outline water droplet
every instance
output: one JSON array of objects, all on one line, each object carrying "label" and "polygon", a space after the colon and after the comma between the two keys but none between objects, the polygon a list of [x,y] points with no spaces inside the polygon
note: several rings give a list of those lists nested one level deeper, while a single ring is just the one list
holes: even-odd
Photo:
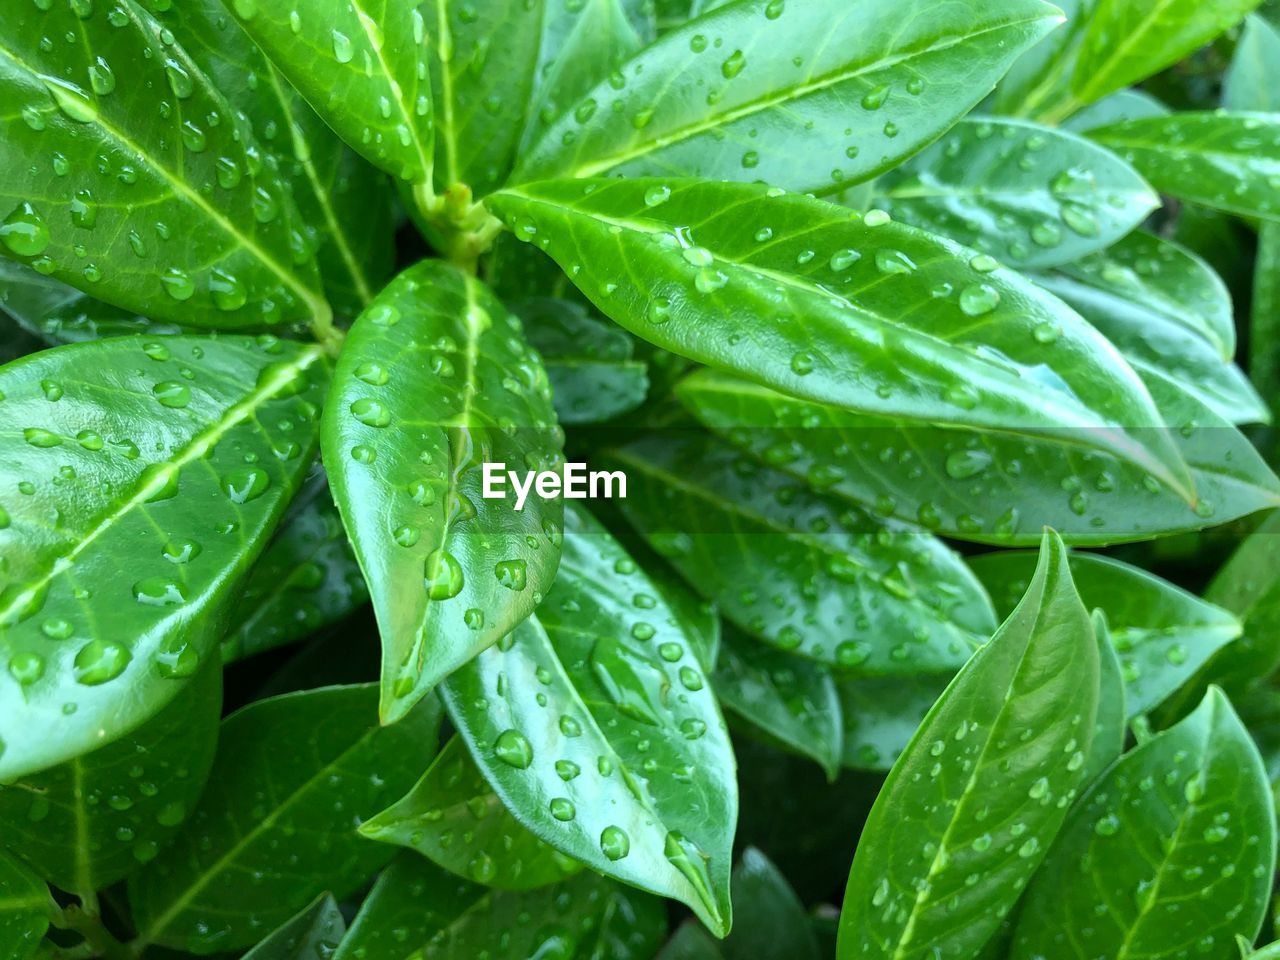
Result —
[{"label": "water droplet", "polygon": [[626,832],[618,826],[610,825],[602,831],[600,839],[600,848],[605,857],[611,861],[617,861],[626,857],[630,850],[630,839]]},{"label": "water droplet", "polygon": [[270,487],[270,478],[264,470],[256,467],[245,467],[230,472],[223,478],[222,485],[224,492],[233,503],[244,504],[260,497]]},{"label": "water droplet", "polygon": [[741,73],[746,64],[746,59],[744,53],[740,50],[736,50],[721,64],[721,72],[725,79],[733,79]]},{"label": "water droplet", "polygon": [[8,670],[13,679],[23,686],[29,686],[37,682],[43,677],[46,667],[45,659],[39,654],[29,651],[20,651],[12,655],[8,664]]},{"label": "water droplet", "polygon": [[665,185],[658,185],[647,188],[644,199],[646,206],[652,208],[660,205],[668,201],[671,195],[671,191],[669,187]]},{"label": "water droplet", "polygon": [[104,96],[113,92],[116,86],[116,78],[110,66],[104,58],[98,55],[88,69],[91,89],[100,96]]},{"label": "water droplet", "polygon": [[358,421],[370,427],[381,428],[388,426],[391,422],[391,414],[384,404],[371,398],[360,398],[351,403],[350,412]]},{"label": "water droplet", "polygon": [[176,267],[171,267],[164,272],[160,279],[166,293],[175,300],[182,302],[189,300],[195,294],[195,284],[185,272]]},{"label": "water droplet", "polygon": [[994,310],[1000,301],[1000,292],[994,287],[984,282],[967,286],[961,291],[959,302],[961,310],[968,316],[975,317],[987,314]]},{"label": "water droplet", "polygon": [[171,606],[183,604],[187,599],[183,587],[176,581],[163,577],[151,577],[138,581],[133,585],[132,592],[136,601],[142,604],[150,606]]},{"label": "water droplet", "polygon": [[335,29],[332,32],[332,43],[334,55],[337,62],[341,64],[349,63],[353,59],[354,53],[353,45],[349,37]]},{"label": "water droplet", "polygon": [[464,583],[464,575],[461,565],[451,554],[441,548],[437,548],[428,555],[424,563],[424,585],[431,600],[446,600],[457,596],[462,590]]},{"label": "water droplet", "polygon": [[45,75],[41,78],[60,109],[69,119],[79,123],[94,123],[98,118],[97,109],[88,93],[76,84]]},{"label": "water droplet", "polygon": [[165,70],[168,83],[174,95],[180,99],[186,99],[192,95],[194,88],[192,77],[185,67],[176,60],[171,58],[165,61]]},{"label": "water droplet", "polygon": [[125,647],[115,642],[94,639],[79,650],[74,660],[75,678],[79,683],[89,686],[105,683],[119,676],[124,671],[131,659],[131,655]]},{"label": "water droplet", "polygon": [[527,738],[517,730],[509,728],[498,735],[494,743],[494,752],[497,758],[510,766],[520,769],[525,769],[529,767],[533,758],[533,748]]},{"label": "water droplet", "polygon": [[215,306],[222,311],[234,311],[244,306],[248,298],[248,291],[244,283],[237,277],[220,269],[215,269],[210,273],[209,288]]},{"label": "water droplet", "polygon": [[494,572],[500,584],[514,591],[523,591],[527,584],[527,563],[524,559],[515,558],[501,561],[495,564]]},{"label": "water droplet", "polygon": [[187,385],[179,381],[163,381],[156,384],[152,391],[161,405],[170,408],[180,409],[189,405],[191,398],[190,390]]},{"label": "water droplet", "polygon": [[562,822],[567,822],[573,820],[576,815],[576,809],[574,804],[568,798],[553,798],[549,804],[549,809],[553,817]]},{"label": "water droplet", "polygon": [[24,439],[29,445],[39,448],[51,448],[63,444],[63,437],[42,428],[27,428],[22,431]]},{"label": "water droplet", "polygon": [[969,479],[979,475],[985,471],[992,462],[992,456],[987,450],[973,449],[966,449],[950,453],[945,462],[945,470],[948,476],[957,480]]},{"label": "water droplet", "polygon": [[50,237],[47,225],[30,203],[23,202],[9,214],[0,226],[0,242],[15,255],[23,257],[32,257],[41,254],[49,245]]}]

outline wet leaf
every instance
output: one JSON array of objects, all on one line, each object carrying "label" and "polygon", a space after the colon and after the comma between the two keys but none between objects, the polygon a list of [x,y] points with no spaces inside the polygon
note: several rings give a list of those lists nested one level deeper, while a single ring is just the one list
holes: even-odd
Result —
[{"label": "wet leaf", "polygon": [[1249,111],[1280,112],[1280,31],[1260,16],[1251,15],[1246,18],[1244,30],[1223,80],[1222,104],[1228,111]]},{"label": "wet leaf", "polygon": [[256,702],[225,719],[209,785],[191,820],[171,846],[129,882],[129,900],[142,944],[156,944],[203,954],[224,952],[251,945],[326,890],[341,898],[353,892],[390,858],[390,848],[361,838],[355,828],[408,788],[435,751],[440,708],[430,701],[392,728],[378,726],[376,684],[325,688]]},{"label": "wet leaf", "polygon": [[1091,617],[1097,639],[1099,663],[1099,698],[1093,742],[1085,764],[1083,782],[1091,783],[1123,753],[1128,727],[1129,716],[1123,668],[1115,647],[1105,613],[1099,609],[1094,609]]},{"label": "wet leaf", "polygon": [[1036,574],[1023,601],[990,641],[958,675],[927,716],[889,776],[867,820],[852,867],[841,920],[838,956],[919,957],[932,951],[966,955],[978,950],[997,928],[1044,857],[1082,783],[1084,762],[1091,746],[1098,700],[1097,644],[1089,618],[1074,589],[1063,543],[1050,532],[1045,538]]},{"label": "wet leaf", "polygon": [[1236,955],[1232,937],[1240,933],[1251,941],[1260,927],[1267,903],[1275,860],[1275,818],[1273,802],[1258,753],[1225,696],[1214,687],[1193,715],[1124,756],[1073,810],[1050,855],[1029,888],[1020,912],[1011,958],[1018,960],[1152,956]]},{"label": "wet leaf", "polygon": [[49,925],[48,915],[51,907],[51,896],[46,886],[17,861],[0,852],[0,951],[13,960],[25,960],[35,954]]},{"label": "wet leaf", "polygon": [[869,677],[841,680],[837,685],[843,725],[843,766],[857,770],[888,771],[894,765],[927,714],[952,679],[953,674],[920,675],[899,677]]},{"label": "wet leaf", "polygon": [[481,463],[495,462],[517,472],[556,469],[562,440],[550,401],[550,388],[539,359],[523,340],[520,324],[480,282],[439,261],[425,261],[399,275],[356,321],[337,365],[323,428],[323,449],[331,487],[370,590],[383,641],[382,716],[387,723],[396,720],[445,676],[506,634],[538,605],[556,571],[562,500],[531,493],[519,511],[512,483],[505,484],[503,499],[485,499]]},{"label": "wet leaf", "polygon": [[342,913],[330,895],[324,893],[313,903],[273,932],[244,956],[244,960],[329,960],[342,938],[346,927]]},{"label": "wet leaf", "polygon": [[321,348],[269,340],[129,337],[66,346],[36,354],[0,369],[4,419],[15,427],[0,440],[0,543],[8,568],[0,599],[0,658],[9,672],[0,694],[0,780],[10,780],[60,763],[121,738],[181,694],[200,663],[215,653],[238,580],[261,551],[315,453],[318,413],[328,376]]}]

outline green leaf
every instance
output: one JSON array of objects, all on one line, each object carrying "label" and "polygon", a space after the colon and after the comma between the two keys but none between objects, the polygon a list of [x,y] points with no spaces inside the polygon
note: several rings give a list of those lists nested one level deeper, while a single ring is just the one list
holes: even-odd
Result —
[{"label": "green leaf", "polygon": [[646,363],[633,358],[634,341],[625,331],[600,319],[581,304],[555,298],[539,298],[513,302],[510,307],[525,323],[529,341],[541,355],[550,381],[556,414],[562,425],[602,422],[634,409],[644,402],[649,388]]},{"label": "green leaf", "polygon": [[1129,88],[1110,95],[1080,110],[1063,123],[1062,129],[1085,135],[1088,131],[1123,121],[1168,115],[1171,111],[1151,94],[1136,88]]},{"label": "green leaf", "polygon": [[1216,0],[1208,4],[1197,0],[1100,0],[1090,17],[1072,79],[1073,94],[1081,103],[1088,103],[1151,76],[1227,31],[1258,5],[1259,0]]},{"label": "green leaf", "polygon": [[920,675],[896,677],[870,677],[842,680],[837,684],[843,725],[843,766],[860,770],[887,771],[895,764],[928,713],[952,679],[952,674]]},{"label": "green leaf", "polygon": [[273,932],[244,956],[243,960],[317,960],[330,957],[343,937],[346,927],[344,918],[333,898],[327,893],[321,895],[316,901]]},{"label": "green leaf", "polygon": [[414,854],[404,853],[381,875],[332,960],[473,960],[477,957],[562,957],[574,960],[648,960],[666,930],[661,901],[621,887],[589,871],[563,883],[524,892],[490,890],[462,881]]},{"label": "green leaf", "polygon": [[449,714],[484,775],[509,811],[525,826],[554,847],[599,872],[688,904],[720,936],[730,925],[728,882],[737,800],[732,753],[716,701],[691,650],[692,645],[645,575],[600,526],[582,511],[567,511],[563,558],[556,582],[537,615],[449,678],[442,687]]},{"label": "green leaf", "polygon": [[49,925],[49,914],[53,904],[48,888],[18,862],[0,852],[0,951],[11,960],[25,960],[34,955]]},{"label": "green leaf", "polygon": [[[1211,656],[1241,635],[1242,623],[1229,612],[1139,568],[1104,556],[1076,553],[1070,557],[1071,573],[1083,603],[1090,609],[1099,608],[1105,613],[1112,643],[1119,656],[1125,684],[1128,718],[1150,712],[1191,678]],[[990,591],[1000,614],[1012,609],[1025,590],[1035,564],[1030,552],[991,553],[969,560],[972,570]]]},{"label": "green leaf", "polygon": [[[866,412],[1059,438],[1100,452],[1110,451],[1142,465],[1177,489],[1187,489],[1190,477],[1162,431],[1130,432],[1123,428],[1156,426],[1162,422],[1143,386],[1102,337],[1071,311],[992,259],[909,227],[889,222],[882,211],[863,216],[840,206],[755,185],[679,180],[551,181],[503,191],[489,203],[524,238],[536,240],[606,315],[657,345],[802,397]],[[742,316],[760,317],[762,322],[744,326]]]},{"label": "green leaf", "polygon": [[82,897],[114,884],[154,858],[196,806],[214,758],[222,703],[221,668],[212,658],[194,680],[160,712],[129,735],[102,748],[39,773],[22,777],[0,788],[0,822],[5,823],[4,848],[26,861],[41,878]]},{"label": "green leaf", "polygon": [[[759,180],[798,191],[827,191],[841,183],[868,179],[928,144],[974,106],[987,93],[1015,56],[1053,27],[1054,9],[1036,0],[1012,0],[996,5],[966,0],[941,8],[927,0],[872,0],[843,8],[812,0],[743,0],[724,6],[664,36],[594,88],[550,126],[520,159],[513,182],[614,173],[631,177],[667,175]],[[672,91],[703,91],[706,95],[672,95]]]},{"label": "green leaf", "polygon": [[734,914],[737,920],[734,930],[720,945],[720,953],[727,960],[818,960],[819,950],[803,904],[778,869],[758,849],[747,847],[733,872]]},{"label": "green leaf", "polygon": [[379,168],[414,184],[429,184],[432,175],[433,131],[431,91],[427,82],[428,48],[428,14],[413,0],[392,0],[374,5],[365,0],[356,0],[336,5],[326,0],[300,0],[287,6],[255,0],[233,0],[226,5],[272,62],[322,118],[354,149]]},{"label": "green leaf", "polygon": [[967,956],[977,951],[994,932],[1042,860],[1082,782],[1084,761],[1091,747],[1098,699],[1097,644],[1089,618],[1072,584],[1065,548],[1055,534],[1046,534],[1036,574],[1023,601],[986,646],[973,657],[933,707],[890,774],[866,822],[850,874],[841,921],[838,955],[843,959],[871,955],[895,959],[936,954]]},{"label": "green leaf", "polygon": [[582,865],[563,855],[520,824],[508,811],[467,752],[467,745],[456,735],[442,749],[425,774],[406,796],[361,826],[363,836],[412,849],[456,875],[493,888],[513,890],[532,889],[560,881],[580,870]]},{"label": "green leaf", "polygon": [[865,416],[789,397],[725,374],[703,371],[686,378],[679,387],[679,397],[701,422],[761,459],[823,488],[827,495],[874,509],[879,515],[917,523],[947,535],[978,542],[1027,545],[1035,542],[1043,525],[1054,526],[1073,544],[1100,545],[1204,528],[1280,504],[1280,483],[1245,437],[1194,398],[1152,370],[1144,376],[1168,423],[1186,427],[1167,434],[1191,469],[1197,495],[1191,503],[1146,471],[1118,458],[1078,447],[1061,438],[1028,439],[995,431],[957,430],[900,420]]},{"label": "green leaf", "polygon": [[1114,644],[1105,613],[1099,609],[1094,609],[1091,616],[1097,641],[1099,662],[1099,698],[1093,742],[1085,764],[1083,782],[1091,783],[1123,753],[1129,718],[1123,668]]},{"label": "green leaf", "polygon": [[693,921],[686,921],[662,949],[655,960],[723,960],[723,955],[718,942],[705,928]]},{"label": "green leaf", "polygon": [[1118,153],[1160,191],[1225,212],[1280,221],[1280,193],[1274,183],[1280,172],[1280,119],[1269,113],[1184,113],[1122,122],[1090,131],[1090,137]]},{"label": "green leaf", "polygon": [[222,640],[221,655],[227,664],[301,639],[349,615],[367,600],[367,590],[322,472],[316,469],[292,502],[278,532],[248,576],[230,622],[236,625]]},{"label": "green leaf", "polygon": [[820,664],[787,654],[731,631],[726,638],[712,683],[720,703],[748,724],[785,745],[789,749],[812,758],[835,780],[841,764],[843,728],[837,689],[830,670]]},{"label": "green leaf", "polygon": [[[0,124],[0,163],[11,172],[0,189],[0,245],[5,253],[69,283],[91,289],[96,297],[150,317],[203,327],[240,328],[311,319],[320,333],[328,329],[330,309],[320,293],[315,263],[289,227],[297,218],[286,184],[272,165],[263,164],[249,127],[180,45],[165,43],[162,27],[133,0],[82,7],[84,18],[67,5],[24,5],[0,30],[1,91],[12,108]],[[74,42],[43,45],[41,38],[71,36]]]},{"label": "green leaf", "polygon": [[1223,78],[1222,104],[1229,111],[1249,111],[1280,112],[1280,32],[1260,16],[1251,15],[1246,18],[1244,31],[1236,46],[1232,60]]},{"label": "green leaf", "polygon": [[866,674],[913,674],[958,668],[996,625],[987,597],[957,555],[926,532],[881,521],[803,488],[787,475],[764,468],[711,437],[651,436],[610,454],[628,477],[628,496],[620,506],[633,525],[702,595],[716,602],[725,619],[777,648],[841,669]]},{"label": "green leaf", "polygon": [[938,142],[876,181],[877,206],[890,212],[895,218],[996,256],[1022,269],[1058,265],[1100,250],[1125,236],[1159,205],[1159,198],[1135,171],[1113,154],[1075,135],[1022,120],[978,118],[962,120]]},{"label": "green leaf", "polygon": [[480,282],[439,261],[425,261],[399,275],[356,321],[338,363],[323,425],[323,449],[333,493],[369,586],[383,641],[382,714],[385,723],[398,719],[446,675],[509,632],[537,606],[556,573],[562,500],[531,495],[518,511],[510,483],[502,500],[483,499],[481,462],[504,463],[509,470],[555,469],[561,445],[547,378],[535,353],[523,341],[520,324]]},{"label": "green leaf", "polygon": [[1258,247],[1255,261],[1249,329],[1249,375],[1263,396],[1271,398],[1272,408],[1280,407],[1280,354],[1280,223],[1267,222],[1260,225],[1258,233]]},{"label": "green leaf", "polygon": [[1193,715],[1124,756],[1071,813],[1052,852],[1028,890],[1021,909],[1011,956],[1015,960],[1045,957],[1131,960],[1138,957],[1227,956],[1235,933],[1252,939],[1259,929],[1268,900],[1275,859],[1275,812],[1258,752],[1224,695],[1214,687]]},{"label": "green leaf", "polygon": [[993,102],[995,112],[1011,116],[1035,118],[1051,123],[1070,113],[1075,106],[1070,89],[1071,76],[1088,24],[1088,19],[1096,0],[1060,0],[1057,5],[1067,20],[1021,55],[997,84]]},{"label": "green leaf", "polygon": [[0,656],[15,681],[0,688],[0,781],[7,781],[70,759],[121,738],[181,693],[200,662],[215,654],[238,580],[262,549],[315,453],[318,413],[328,375],[321,348],[273,340],[129,337],[65,346],[27,357],[0,369],[6,432],[0,439],[0,547],[5,551],[7,583],[0,593]]},{"label": "green leaf", "polygon": [[291,694],[252,704],[223,721],[219,748],[209,784],[189,824],[168,849],[129,882],[129,899],[141,944],[156,944],[202,954],[230,951],[253,944],[325,890],[341,898],[355,891],[390,855],[389,848],[365,840],[355,831],[361,822],[408,789],[435,751],[440,708],[431,701],[392,728],[377,725],[377,687],[371,683]]}]

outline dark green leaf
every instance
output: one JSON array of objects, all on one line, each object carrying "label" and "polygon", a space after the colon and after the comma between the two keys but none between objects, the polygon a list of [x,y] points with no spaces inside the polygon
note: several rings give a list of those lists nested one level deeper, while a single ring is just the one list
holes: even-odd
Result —
[{"label": "dark green leaf", "polygon": [[[796,395],[865,412],[1055,438],[1129,459],[1190,495],[1187,469],[1163,432],[1126,430],[1162,423],[1145,389],[1105,340],[1068,308],[986,256],[889,220],[881,210],[863,216],[840,206],[755,185],[679,180],[551,181],[504,191],[489,202],[517,231],[548,251],[602,311],[638,335],[691,359],[733,371]],[[742,324],[742,316],[762,318],[760,323]]]},{"label": "dark green leaf", "polygon": [[723,960],[719,942],[703,927],[694,921],[686,921],[657,956],[656,960]]},{"label": "dark green leaf", "polygon": [[1060,438],[1029,439],[995,431],[961,431],[905,421],[865,416],[788,397],[732,376],[704,371],[687,378],[679,387],[680,398],[701,421],[754,455],[855,504],[965,540],[1010,544],[1032,544],[1045,524],[1060,530],[1070,543],[1106,544],[1199,529],[1280,504],[1280,483],[1245,437],[1189,395],[1153,371],[1145,373],[1147,383],[1169,423],[1184,427],[1168,433],[1192,471],[1197,495],[1189,502],[1146,471],[1113,456],[1083,449]]},{"label": "dark green leaf", "polygon": [[9,780],[59,763],[123,737],[184,690],[184,682],[216,649],[239,578],[262,549],[315,453],[318,413],[328,375],[321,348],[272,340],[129,337],[65,346],[28,357],[0,369],[5,423],[12,425],[0,440],[1,514],[7,583],[0,595],[0,654],[15,681],[0,689],[0,780]]},{"label": "dark green leaf", "polygon": [[85,896],[113,884],[155,858],[196,806],[214,759],[222,701],[221,667],[212,657],[198,675],[167,707],[127,736],[93,752],[0,787],[0,821],[6,826],[1,845],[27,862],[38,875],[66,891]]},{"label": "dark green leaf", "polygon": [[581,304],[549,297],[514,302],[510,308],[525,321],[529,341],[541,355],[551,384],[553,400],[558,420],[564,424],[597,423],[632,410],[644,402],[649,386],[646,363],[633,358],[634,340],[623,330],[598,318]]},{"label": "dark green leaf", "polygon": [[886,523],[804,488],[786,475],[761,466],[706,435],[647,438],[610,454],[628,475],[628,496],[620,505],[635,527],[702,595],[716,602],[724,617],[749,633],[779,648],[841,669],[868,674],[912,674],[957,669],[996,626],[987,596],[955,553],[927,533],[900,524]]},{"label": "dark green leaf", "polygon": [[1256,748],[1222,692],[1213,687],[1198,710],[1180,724],[1146,742],[1120,760],[1072,812],[1050,856],[1031,885],[1021,909],[1012,954],[1013,960],[1162,957],[1234,956],[1233,935],[1242,933],[1251,940],[1261,925],[1272,880],[1276,845],[1273,802]]},{"label": "dark green leaf", "polygon": [[1085,765],[1084,783],[1091,783],[1122,754],[1126,738],[1129,716],[1122,665],[1114,645],[1105,613],[1096,608],[1091,615],[1098,644],[1099,668],[1099,699],[1093,743]]},{"label": "dark green leaf", "polygon": [[664,36],[590,91],[546,130],[520,160],[513,182],[614,173],[629,176],[671,175],[758,180],[801,191],[821,191],[874,176],[932,141],[978,102],[1017,54],[1051,29],[1056,10],[1035,0],[1008,0],[998,5],[966,0],[940,7],[929,0],[875,0],[835,7],[820,0],[744,0],[724,6]]},{"label": "dark green leaf", "polygon": [[384,0],[376,5],[364,0],[335,4],[325,0],[302,0],[286,5],[254,0],[229,0],[227,7],[285,77],[340,136],[375,165],[401,179],[429,186],[432,173],[433,133],[431,91],[427,79],[429,40],[428,23],[434,32],[436,24],[416,0]]},{"label": "dark green leaf", "polygon": [[818,960],[819,950],[803,905],[782,874],[759,850],[750,847],[743,851],[739,864],[733,871],[734,913],[737,920],[733,931],[721,946],[721,955],[727,960]]},{"label": "dark green leaf", "polygon": [[[1071,573],[1082,600],[1088,609],[1099,608],[1106,614],[1112,644],[1120,657],[1129,718],[1151,711],[1186,682],[1216,652],[1241,635],[1241,623],[1233,614],[1141,569],[1104,556],[1076,553],[1070,557]],[[992,553],[970,560],[970,566],[990,591],[1000,614],[1012,609],[1025,590],[1034,568],[1034,558],[1030,552]]]},{"label": "dark green leaf", "polygon": [[563,560],[555,583],[538,615],[454,674],[442,686],[449,713],[483,773],[513,815],[547,843],[596,870],[686,903],[720,935],[729,928],[728,878],[737,804],[731,749],[715,699],[679,625],[644,574],[602,528],[581,511],[567,511]]},{"label": "dark green leaf", "polygon": [[1262,395],[1269,398],[1273,409],[1280,408],[1280,223],[1267,223],[1260,224],[1258,235],[1258,247],[1254,270],[1251,313],[1249,323],[1250,338],[1249,351],[1249,373]]},{"label": "dark green leaf", "polygon": [[952,678],[951,674],[895,677],[869,677],[840,681],[838,687],[843,725],[843,765],[850,768],[874,771],[887,771],[894,765],[927,714]]},{"label": "dark green leaf", "polygon": [[[1,90],[11,106],[0,126],[0,162],[9,172],[0,191],[0,242],[3,252],[114,304],[159,319],[206,327],[238,328],[310,318],[321,333],[328,328],[330,309],[321,295],[314,261],[289,226],[297,220],[289,190],[273,164],[264,164],[249,128],[181,46],[164,42],[162,27],[133,0],[110,6],[25,5],[15,10],[0,33]],[[54,37],[72,37],[74,42],[42,43]]]},{"label": "dark green leaf", "polygon": [[1222,103],[1226,110],[1280,112],[1280,32],[1260,16],[1250,15],[1246,20],[1244,31],[1236,47],[1233,58],[1223,80]]},{"label": "dark green leaf", "polygon": [[1225,212],[1280,221],[1280,193],[1275,184],[1280,172],[1280,118],[1273,114],[1205,112],[1175,114],[1118,123],[1090,131],[1089,136],[1121,155],[1160,191]]},{"label": "dark green leaf", "polygon": [[346,930],[345,919],[330,894],[323,894],[315,902],[270,934],[252,950],[244,956],[243,960],[329,960]]},{"label": "dark green leaf", "polygon": [[760,730],[795,751],[813,758],[834,780],[841,765],[843,728],[837,688],[829,669],[820,664],[787,654],[731,631],[726,638],[713,680],[714,687],[721,704],[751,726]]},{"label": "dark green leaf", "polygon": [[1065,263],[1109,246],[1137,226],[1159,203],[1159,198],[1135,171],[1113,154],[1078,136],[1021,120],[976,118],[961,121],[938,142],[874,183],[878,206],[902,221],[950,238],[1022,268],[1039,268]]},{"label": "dark green leaf", "polygon": [[236,626],[222,639],[222,657],[226,664],[293,642],[347,616],[367,600],[367,590],[322,472],[317,469],[293,500],[277,534],[253,568],[243,587],[231,620]]},{"label": "dark green leaf", "polygon": [[989,643],[967,664],[932,709],[891,772],[866,823],[852,867],[841,920],[839,956],[911,958],[939,955],[970,956],[992,935],[1043,858],[1082,782],[1084,764],[1091,746],[1099,694],[1097,644],[1089,618],[1074,589],[1062,541],[1050,532],[1045,538],[1036,574],[1024,599]]},{"label": "dark green leaf", "polygon": [[0,852],[0,951],[9,960],[23,960],[34,955],[49,925],[48,917],[53,904],[47,887],[18,862]]},{"label": "dark green leaf", "polygon": [[561,443],[546,376],[535,353],[523,341],[520,324],[480,282],[439,261],[425,261],[399,275],[355,322],[339,360],[323,426],[324,455],[334,495],[369,586],[384,643],[382,717],[389,723],[402,715],[442,678],[508,632],[537,607],[556,571],[562,500],[531,495],[519,510],[510,483],[502,500],[484,499],[481,462],[503,463],[509,470],[555,469]]},{"label": "dark green leaf", "polygon": [[490,887],[513,890],[532,889],[560,881],[581,869],[581,865],[555,850],[519,823],[506,808],[473,761],[462,738],[455,736],[445,745],[422,778],[407,795],[363,825],[360,833],[373,839],[411,848],[454,874]]},{"label": "dark green leaf", "polygon": [[378,727],[376,685],[368,684],[291,694],[255,703],[224,720],[219,748],[208,787],[188,826],[159,858],[129,881],[129,898],[141,945],[154,943],[201,954],[230,951],[253,944],[325,890],[340,898],[356,890],[390,855],[390,848],[364,839],[355,831],[361,822],[407,790],[436,749],[439,707],[430,700],[394,727]]}]

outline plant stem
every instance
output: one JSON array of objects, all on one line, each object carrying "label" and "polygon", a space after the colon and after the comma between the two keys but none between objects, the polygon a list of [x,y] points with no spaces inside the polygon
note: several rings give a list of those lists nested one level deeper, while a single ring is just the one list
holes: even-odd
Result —
[{"label": "plant stem", "polygon": [[340,353],[345,337],[345,333],[333,324],[333,312],[327,301],[321,300],[315,300],[312,305],[313,310],[310,326],[313,334],[318,342],[326,348],[326,352],[335,357]]},{"label": "plant stem", "polygon": [[96,897],[90,893],[79,905],[73,905],[58,910],[51,918],[55,926],[79,934],[85,942],[75,947],[63,949],[59,955],[62,960],[84,957],[101,957],[107,960],[135,960],[136,954],[132,949],[117,939],[103,924],[97,909]]},{"label": "plant stem", "polygon": [[503,224],[489,213],[482,202],[474,201],[470,187],[465,184],[455,184],[439,195],[433,194],[425,184],[418,184],[412,189],[419,212],[430,230],[429,238],[449,262],[473,276],[477,273],[479,258],[492,247],[494,241],[504,228]]}]

